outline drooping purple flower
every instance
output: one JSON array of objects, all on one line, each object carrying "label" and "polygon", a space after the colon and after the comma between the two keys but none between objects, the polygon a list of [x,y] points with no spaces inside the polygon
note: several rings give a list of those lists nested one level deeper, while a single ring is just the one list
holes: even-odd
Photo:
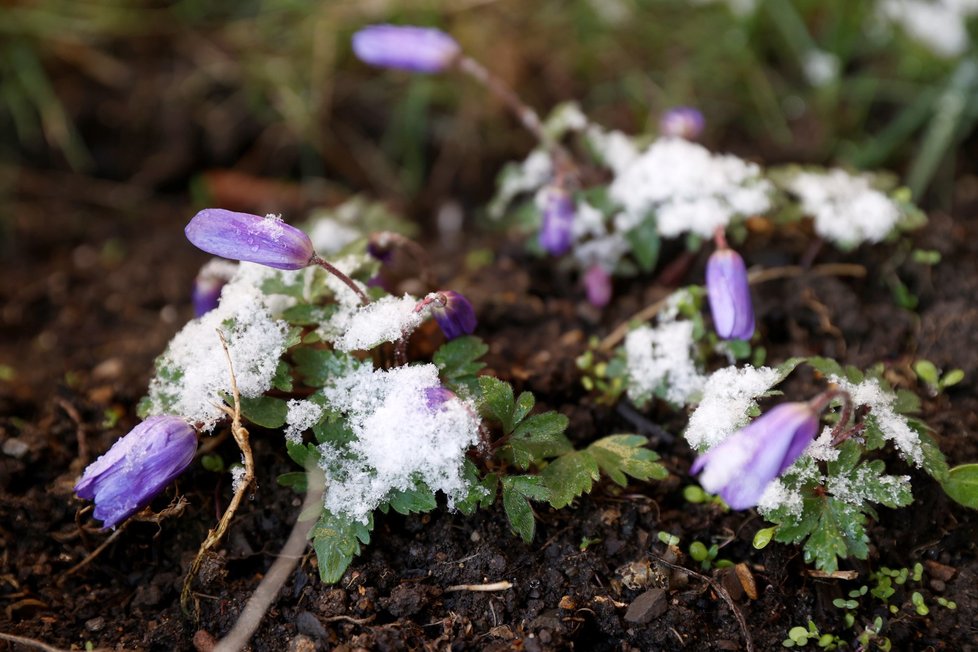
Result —
[{"label": "drooping purple flower", "polygon": [[711,255],[708,261],[706,271],[706,289],[716,332],[720,338],[747,340],[752,337],[755,327],[755,322],[746,268],[743,258],[734,250],[727,248],[719,248]]},{"label": "drooping purple flower", "polygon": [[429,411],[435,412],[441,409],[447,402],[456,398],[456,394],[441,385],[426,388],[424,391],[425,395],[425,404]]},{"label": "drooping purple flower", "polygon": [[195,215],[185,229],[186,236],[191,243],[206,252],[226,258],[257,263],[278,269],[291,270],[302,269],[310,264],[315,254],[310,238],[301,230],[286,224],[280,218],[273,216],[263,217],[221,209],[204,209]]},{"label": "drooping purple flower", "polygon": [[756,506],[768,484],[788,468],[804,451],[817,434],[819,427],[818,413],[808,403],[792,402],[778,405],[696,459],[691,468],[693,475],[702,471],[699,482],[706,491],[720,495],[731,508],[740,510]]},{"label": "drooping purple flower", "polygon": [[237,264],[224,260],[214,259],[205,264],[200,270],[195,279],[191,297],[195,313],[195,317],[199,317],[216,308],[218,304],[222,289],[233,276],[237,269]]},{"label": "drooping purple flower", "polygon": [[679,106],[667,110],[660,119],[660,133],[664,136],[682,138],[688,140],[696,140],[701,134],[705,125],[704,115],[696,108],[685,106]]},{"label": "drooping purple flower", "polygon": [[572,246],[573,240],[572,228],[575,215],[575,209],[573,199],[566,189],[555,185],[547,188],[543,207],[541,228],[538,235],[538,241],[541,247],[548,253],[554,256],[559,256],[568,252]]},{"label": "drooping purple flower", "polygon": [[79,498],[95,501],[94,518],[102,520],[105,528],[112,528],[147,505],[169,482],[183,471],[193,460],[197,446],[197,433],[182,419],[172,416],[154,416],[145,420],[117,442],[103,455],[87,467],[74,489]]},{"label": "drooping purple flower", "polygon": [[450,340],[460,336],[473,333],[477,325],[477,320],[471,303],[462,295],[453,291],[441,291],[428,294],[414,309],[418,311],[430,306],[431,312],[446,338]]},{"label": "drooping purple flower", "polygon": [[359,59],[371,65],[415,72],[430,73],[442,72],[452,64],[461,52],[460,46],[452,37],[438,29],[413,26],[402,26],[385,24],[369,26],[360,30],[353,35],[352,42],[353,51]]},{"label": "drooping purple flower", "polygon": [[592,305],[599,308],[606,306],[610,302],[612,295],[612,281],[611,276],[604,266],[596,264],[590,267],[584,275],[583,280],[588,301]]}]

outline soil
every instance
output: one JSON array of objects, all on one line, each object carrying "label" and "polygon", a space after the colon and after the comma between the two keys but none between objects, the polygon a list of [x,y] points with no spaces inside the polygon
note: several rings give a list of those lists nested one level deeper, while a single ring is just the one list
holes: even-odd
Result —
[{"label": "soil", "polygon": [[[443,287],[464,292],[476,306],[492,372],[536,394],[539,403],[571,417],[570,437],[581,444],[607,434],[636,431],[651,437],[672,474],[666,481],[634,484],[624,491],[606,482],[563,511],[539,507],[536,541],[526,546],[510,532],[500,505],[466,518],[443,509],[421,516],[378,515],[372,542],[336,586],[321,584],[313,555],[304,556],[250,643],[253,650],[744,650],[748,634],[757,650],[779,650],[790,628],[813,622],[857,648],[856,636],[881,615],[893,650],[975,650],[978,603],[978,515],[950,501],[933,481],[891,459],[889,469],[913,475],[916,501],[908,510],[881,510],[870,531],[873,546],[869,560],[842,562],[858,580],[813,577],[796,548],[774,544],[756,551],[750,543],[764,521],[752,512],[728,512],[682,499],[692,455],[678,435],[686,419],[659,405],[647,412],[597,405],[581,387],[574,362],[592,335],[603,335],[664,291],[648,277],[618,284],[614,301],[603,313],[588,307],[572,278],[525,254],[520,243],[501,238],[491,266],[464,273],[466,247],[428,240]],[[183,239],[182,227],[193,211],[185,195],[166,200],[131,185],[66,175],[23,174],[13,185],[0,255],[0,362],[15,371],[0,384],[0,632],[72,649],[206,650],[227,631],[276,557],[295,519],[299,497],[275,483],[276,475],[295,469],[279,448],[280,434],[252,431],[259,483],[196,585],[202,610],[199,623],[180,612],[178,591],[198,546],[231,496],[226,476],[194,467],[153,504],[177,513],[157,522],[132,522],[117,535],[99,530],[71,489],[82,468],[137,423],[134,406],[145,391],[154,358],[191,314],[188,289],[204,257]],[[978,307],[978,183],[961,176],[952,216],[936,211],[913,243],[942,253],[940,265],[893,264],[899,247],[885,244],[844,255],[825,247],[817,260],[865,264],[865,279],[796,277],[755,287],[758,323],[772,361],[795,355],[829,355],[860,367],[883,361],[894,384],[917,389],[908,366],[917,357],[966,371],[965,381],[942,394],[924,397],[923,414],[952,465],[978,460]],[[924,563],[923,579],[900,587],[887,604],[864,597],[851,630],[833,601],[860,587],[874,569],[910,567]],[[784,265],[800,259],[810,241],[802,233],[749,237],[745,255],[749,264]],[[656,535],[664,531],[680,537],[684,551],[692,541],[720,544],[720,557],[740,563],[755,585],[753,592],[730,570],[705,570],[683,554],[667,550]],[[919,300],[915,312],[897,306],[887,284],[896,273]],[[297,204],[292,188],[258,187],[267,194],[234,208],[266,209],[272,194]],[[809,396],[814,380],[802,372],[788,385],[788,393]],[[918,590],[931,610],[919,616],[911,603],[911,593]],[[704,259],[695,259],[683,282],[700,281]],[[500,582],[512,587],[490,592],[457,587]],[[237,455],[229,440],[216,450],[227,460]],[[112,537],[103,551],[81,568],[75,566]],[[0,638],[0,650],[30,649]],[[938,605],[938,597],[956,602],[956,610]],[[182,187],[179,172],[164,179]]]}]

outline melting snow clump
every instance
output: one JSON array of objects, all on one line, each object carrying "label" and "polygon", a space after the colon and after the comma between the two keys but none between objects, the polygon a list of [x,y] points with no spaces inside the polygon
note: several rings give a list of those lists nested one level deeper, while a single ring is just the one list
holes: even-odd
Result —
[{"label": "melting snow clump", "polygon": [[781,380],[782,376],[778,370],[766,367],[757,368],[750,366],[742,368],[731,366],[716,371],[706,380],[701,399],[695,411],[691,414],[685,436],[690,446],[702,453],[714,447],[736,431],[746,425],[749,419],[749,411],[757,406],[756,399],[765,393]]},{"label": "melting snow clump", "polygon": [[702,389],[705,379],[699,372],[691,355],[695,343],[693,337],[693,322],[686,320],[663,322],[654,327],[643,326],[628,333],[625,342],[628,376],[628,395],[635,401],[640,403],[649,400],[659,389],[666,400],[677,405],[685,405]]},{"label": "melting snow clump", "polygon": [[417,299],[407,294],[401,298],[386,296],[356,310],[349,318],[345,326],[345,332],[334,341],[334,346],[341,351],[367,350],[381,343],[397,341],[417,328],[426,316],[423,311],[416,312]]},{"label": "melting snow clump", "polygon": [[829,380],[850,394],[854,407],[865,406],[869,408],[867,421],[876,423],[885,440],[893,441],[903,459],[919,468],[923,463],[923,451],[919,436],[909,425],[906,419],[897,413],[894,407],[896,395],[885,391],[876,379],[868,379],[856,385],[838,376],[830,376]]},{"label": "melting snow clump", "polygon": [[319,448],[327,480],[324,504],[328,510],[362,521],[396,490],[410,490],[420,481],[433,491],[443,491],[448,497],[450,506],[466,494],[471,487],[462,474],[466,451],[478,443],[480,422],[472,405],[461,399],[452,399],[433,409],[427,406],[425,391],[439,385],[438,370],[432,363],[384,370],[361,367],[344,376],[335,378],[323,391],[328,405],[346,418],[355,437],[351,443],[340,445],[324,443]]},{"label": "melting snow clump", "polygon": [[223,289],[218,307],[186,325],[173,339],[166,350],[156,361],[156,374],[150,384],[148,398],[148,415],[173,414],[200,425],[204,431],[210,431],[225,414],[220,407],[223,394],[231,394],[230,371],[217,331],[221,331],[227,340],[236,379],[241,396],[248,398],[260,396],[270,388],[279,360],[285,349],[287,325],[273,316],[270,298],[260,290],[260,279],[280,272],[256,264],[241,263],[237,274]]},{"label": "melting snow clump", "polygon": [[292,399],[287,402],[287,409],[285,437],[290,443],[302,444],[302,433],[316,424],[321,418],[325,410],[324,406],[313,401]]}]

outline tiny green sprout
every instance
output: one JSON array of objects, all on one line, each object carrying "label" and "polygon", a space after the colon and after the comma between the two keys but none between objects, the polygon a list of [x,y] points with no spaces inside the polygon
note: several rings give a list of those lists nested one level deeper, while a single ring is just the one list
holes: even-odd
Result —
[{"label": "tiny green sprout", "polygon": [[680,542],[680,538],[677,536],[670,533],[663,531],[659,531],[657,535],[658,540],[662,543],[669,546],[677,546]]},{"label": "tiny green sprout", "polygon": [[753,547],[759,550],[764,548],[772,541],[778,527],[770,527],[758,530],[755,534],[753,540]]},{"label": "tiny green sprout", "polygon": [[683,497],[687,502],[695,504],[700,504],[709,500],[711,496],[696,485],[688,485],[683,490]]},{"label": "tiny green sprout", "polygon": [[934,250],[914,249],[911,253],[911,259],[916,263],[931,266],[939,264],[942,257],[939,251]]},{"label": "tiny green sprout", "polygon": [[923,565],[918,562],[914,564],[912,578],[914,582],[920,582],[922,578],[923,569]]},{"label": "tiny green sprout", "polygon": [[914,362],[913,369],[917,377],[929,390],[932,394],[936,395],[940,393],[944,390],[959,383],[964,379],[965,375],[964,370],[957,368],[953,369],[942,375],[941,371],[930,361],[925,359],[921,359]]},{"label": "tiny green sprout", "polygon": [[901,568],[894,576],[895,582],[899,585],[905,584],[909,576],[909,570],[906,568]]},{"label": "tiny green sprout", "polygon": [[844,621],[846,628],[852,628],[855,622],[855,618],[854,614],[850,612],[846,612],[844,616]]},{"label": "tiny green sprout", "polygon": [[811,637],[809,629],[799,626],[795,626],[790,629],[788,633],[788,638],[783,643],[783,647],[805,646]]},{"label": "tiny green sprout", "polygon": [[858,589],[853,590],[848,593],[850,598],[857,598],[865,595],[868,591],[868,585],[863,585]]},{"label": "tiny green sprout", "polygon": [[832,603],[836,608],[852,610],[857,609],[859,605],[858,601],[853,599],[835,598]]},{"label": "tiny green sprout", "polygon": [[950,610],[955,610],[957,607],[956,602],[948,600],[943,597],[938,597],[936,600],[938,604]]},{"label": "tiny green sprout", "polygon": [[922,594],[916,591],[911,594],[911,601],[918,615],[925,616],[929,614],[929,609],[925,603]]},{"label": "tiny green sprout", "polygon": [[214,454],[206,454],[201,457],[201,464],[206,470],[217,473],[223,472],[225,468],[223,460],[220,455]]},{"label": "tiny green sprout", "polygon": [[583,536],[579,545],[579,551],[584,552],[592,545],[601,541],[601,538],[590,538],[586,536]]}]

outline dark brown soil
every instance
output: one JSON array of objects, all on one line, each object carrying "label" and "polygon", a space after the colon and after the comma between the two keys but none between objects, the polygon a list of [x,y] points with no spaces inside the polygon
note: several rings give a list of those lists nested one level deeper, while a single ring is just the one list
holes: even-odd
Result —
[{"label": "dark brown soil", "polygon": [[[463,650],[745,650],[745,634],[735,614],[700,571],[728,589],[758,650],[779,650],[789,628],[812,621],[854,645],[855,637],[880,614],[894,650],[976,650],[978,518],[949,500],[931,480],[916,474],[914,507],[882,513],[871,529],[871,559],[843,564],[861,574],[856,581],[812,577],[795,548],[777,545],[754,551],[750,540],[763,521],[751,512],[727,512],[682,500],[691,455],[681,440],[663,441],[659,428],[678,435],[684,419],[662,407],[644,415],[595,405],[580,387],[573,362],[592,334],[604,334],[660,291],[648,279],[622,284],[605,316],[585,307],[577,287],[506,243],[491,267],[460,276],[462,248],[438,253],[443,284],[468,294],[481,317],[479,333],[491,344],[490,368],[571,417],[570,436],[578,442],[635,429],[654,436],[672,476],[666,481],[619,489],[605,484],[562,512],[539,507],[537,540],[526,546],[510,533],[500,507],[466,518],[442,509],[426,516],[379,516],[372,543],[335,587],[321,584],[312,554],[305,556],[252,640],[253,650]],[[195,467],[153,505],[161,509],[178,494],[186,501],[181,514],[158,523],[131,523],[91,564],[66,574],[111,535],[95,528],[70,489],[81,468],[135,424],[134,405],[145,389],[153,358],[190,314],[187,289],[203,257],[182,239],[182,227],[192,210],[184,203],[143,202],[138,213],[121,213],[76,197],[44,198],[23,189],[15,196],[0,283],[0,362],[15,368],[16,377],[0,382],[0,631],[63,647],[165,650],[206,649],[208,638],[225,634],[277,554],[294,520],[299,499],[273,480],[291,467],[270,433],[253,432],[260,485],[236,518],[220,555],[209,563],[199,586],[203,618],[196,624],[182,614],[177,600],[183,575],[201,540],[231,496],[226,477]],[[896,307],[885,283],[891,246],[856,252],[843,259],[868,265],[867,278],[776,281],[757,287],[757,305],[771,358],[823,353],[860,366],[883,360],[893,381],[913,388],[907,366],[916,355],[966,370],[964,383],[924,403],[925,415],[952,464],[978,459],[976,380],[978,376],[978,312],[972,303],[978,286],[978,206],[963,199],[955,217],[937,214],[916,238],[919,246],[941,250],[943,262],[933,270],[908,264],[895,270],[921,300],[916,314]],[[924,579],[891,597],[896,616],[881,602],[864,598],[852,630],[831,601],[866,582],[868,573],[882,566],[905,567],[925,563]],[[660,530],[678,535],[684,551],[693,540],[721,544],[721,557],[745,564],[756,583],[757,599],[750,599],[730,572],[703,571],[687,557],[671,558],[691,574],[656,563],[666,549],[655,536]],[[794,241],[771,243],[756,238],[746,252],[750,263],[799,245]],[[511,581],[507,590],[480,593],[451,586]],[[931,613],[919,617],[909,602],[912,589],[922,592]],[[938,596],[957,602],[954,611],[937,605]],[[791,389],[805,393],[803,375]],[[218,450],[231,460],[233,443]],[[686,280],[698,280],[700,260]],[[0,640],[0,650],[22,648]],[[825,250],[822,259],[844,258]]]}]

